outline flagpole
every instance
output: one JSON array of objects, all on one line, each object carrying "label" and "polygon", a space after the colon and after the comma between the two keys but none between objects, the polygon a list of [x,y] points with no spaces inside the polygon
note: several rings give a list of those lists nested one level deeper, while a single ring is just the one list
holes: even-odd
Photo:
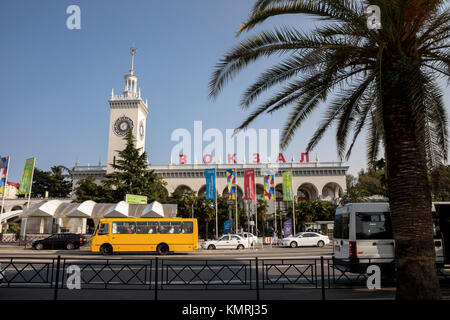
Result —
[{"label": "flagpole", "polygon": [[217,200],[218,196],[216,189],[217,179],[216,181],[218,166],[216,163],[215,178],[214,188],[215,196],[215,200],[216,218],[216,239],[218,239],[218,198]]},{"label": "flagpole", "polygon": [[254,188],[255,206],[255,223],[256,227],[255,232],[258,239],[258,217],[257,202],[256,185],[256,170],[254,170],[254,174],[253,178]]},{"label": "flagpole", "polygon": [[[295,226],[295,197],[293,187],[293,183],[291,183],[292,195],[292,202],[293,208],[292,206],[293,220],[293,235],[297,234],[296,233]],[[290,178],[293,180],[293,177]],[[291,174],[292,176],[292,173]]]},{"label": "flagpole", "polygon": [[0,213],[0,231],[2,234],[3,229],[1,226],[1,216],[3,215],[4,209],[4,204],[6,191],[8,179],[8,175],[10,167],[11,159],[10,161],[11,157],[9,155],[8,158],[8,163],[6,168],[5,185],[3,190],[2,203],[2,207]]},{"label": "flagpole", "polygon": [[31,207],[30,206],[30,203],[32,187],[34,174],[36,159],[37,158],[34,158],[33,163],[33,168],[31,178],[31,180],[28,197],[28,201],[27,208]]},{"label": "flagpole", "polygon": [[236,213],[236,217],[235,215],[236,220],[235,227],[236,225],[235,233],[237,233],[238,229],[238,202],[237,197],[238,199],[238,195],[237,172],[237,168],[235,168],[235,199]]}]

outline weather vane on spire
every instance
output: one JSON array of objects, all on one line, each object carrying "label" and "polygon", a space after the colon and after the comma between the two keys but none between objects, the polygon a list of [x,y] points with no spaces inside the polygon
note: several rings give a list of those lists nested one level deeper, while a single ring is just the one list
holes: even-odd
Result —
[{"label": "weather vane on spire", "polygon": [[134,47],[134,44],[133,47],[130,48],[130,53],[132,57],[131,67],[130,72],[132,75],[134,72],[134,55],[136,54],[137,48]]}]

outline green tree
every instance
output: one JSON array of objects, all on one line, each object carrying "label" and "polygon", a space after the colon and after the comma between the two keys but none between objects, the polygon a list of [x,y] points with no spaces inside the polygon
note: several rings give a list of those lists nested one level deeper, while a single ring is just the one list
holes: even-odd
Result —
[{"label": "green tree", "polygon": [[164,202],[168,197],[164,180],[152,170],[148,170],[147,159],[146,153],[135,147],[136,141],[130,129],[124,138],[126,145],[125,149],[118,151],[118,158],[114,164],[111,164],[115,172],[106,175],[103,181],[104,188],[110,192],[112,200],[116,202],[124,200],[126,194],[134,194],[147,196],[149,202],[155,201]]},{"label": "green tree", "polygon": [[431,183],[435,202],[436,201],[450,201],[450,166],[442,165],[432,170],[430,175]]},{"label": "green tree", "polygon": [[101,185],[96,184],[93,176],[89,176],[84,179],[80,179],[77,183],[75,190],[76,199],[72,202],[80,202],[80,203],[85,201],[90,200],[100,203],[105,202],[103,203],[114,202],[109,196],[109,192]]},{"label": "green tree", "polygon": [[[436,158],[447,159],[447,117],[443,103],[442,92],[436,81],[437,74],[449,79],[450,73],[449,43],[450,13],[445,0],[373,0],[359,2],[355,0],[257,0],[249,18],[240,28],[239,33],[250,29],[272,17],[287,14],[306,14],[320,18],[323,22],[307,33],[294,27],[277,28],[273,31],[264,31],[243,41],[228,53],[218,65],[210,80],[210,97],[216,97],[227,82],[250,63],[262,57],[289,54],[286,60],[264,72],[244,93],[241,104],[245,110],[263,93],[277,85],[285,85],[273,97],[264,102],[239,126],[238,130],[245,128],[261,114],[274,112],[290,105],[294,105],[283,131],[281,145],[285,148],[299,127],[318,106],[330,96],[335,98],[328,104],[324,119],[308,144],[307,152],[315,147],[327,129],[336,123],[338,155],[348,158],[358,135],[366,127],[368,134],[368,157],[371,162],[377,157],[381,140],[385,150],[388,191],[394,237],[396,242],[397,282],[397,299],[439,299],[441,295],[436,271],[431,208],[431,196],[427,170],[429,163],[436,163]],[[369,3],[380,7],[382,29],[374,30],[369,27],[365,11]],[[352,138],[347,150],[348,137]]]},{"label": "green tree", "polygon": [[38,169],[40,168],[35,168],[34,171],[33,177],[33,181],[31,193],[32,197],[45,197],[45,192],[49,190],[51,183],[51,177],[50,172],[45,171]]},{"label": "green tree", "polygon": [[209,225],[211,221],[215,218],[215,201],[213,200],[206,200],[205,197],[199,197],[197,200],[197,209],[195,212],[196,218],[198,218],[199,222],[202,222],[204,226],[204,230],[205,240],[208,240],[209,230]]},{"label": "green tree", "polygon": [[[322,221],[333,221],[335,212],[337,205],[328,201],[312,200],[303,200],[295,203],[295,216],[296,232],[305,231],[305,223],[309,222]],[[292,205],[288,210],[287,217],[292,218]]]},{"label": "green tree", "polygon": [[69,196],[72,191],[72,178],[69,169],[61,165],[51,167],[50,171],[39,170],[39,168],[35,168],[33,176],[32,197],[45,197],[46,190],[49,197],[58,197],[63,198]]},{"label": "green tree", "polygon": [[266,219],[266,215],[268,211],[269,207],[269,206],[266,200],[262,199],[257,199],[257,204],[258,224],[257,226],[258,234],[265,238],[266,232],[265,227]]},{"label": "green tree", "polygon": [[70,171],[67,167],[60,165],[50,167],[50,184],[48,189],[50,197],[59,197],[61,198],[69,196],[72,191],[72,174],[71,176]]}]

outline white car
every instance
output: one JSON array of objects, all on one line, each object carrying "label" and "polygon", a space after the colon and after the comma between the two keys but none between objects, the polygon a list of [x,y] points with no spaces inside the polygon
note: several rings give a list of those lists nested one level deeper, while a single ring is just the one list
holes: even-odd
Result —
[{"label": "white car", "polygon": [[243,238],[246,239],[250,247],[252,247],[256,245],[257,243],[257,237],[251,233],[247,232],[244,232],[239,235]]},{"label": "white car", "polygon": [[236,249],[240,250],[242,249],[249,248],[249,244],[247,240],[247,239],[235,234],[230,234],[232,235],[224,235],[217,240],[212,240],[201,243],[201,248],[204,249],[212,250],[217,249]]},{"label": "white car", "polygon": [[301,246],[313,246],[322,247],[330,243],[329,237],[313,232],[302,232],[295,235],[296,236],[292,236],[282,239],[282,246],[289,246],[293,248]]}]

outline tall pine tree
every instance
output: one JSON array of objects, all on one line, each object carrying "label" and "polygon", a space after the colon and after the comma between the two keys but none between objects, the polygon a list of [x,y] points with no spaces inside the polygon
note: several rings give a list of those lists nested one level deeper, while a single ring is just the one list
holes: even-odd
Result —
[{"label": "tall pine tree", "polygon": [[114,172],[106,175],[103,183],[106,190],[111,194],[111,198],[115,201],[123,201],[126,194],[134,194],[147,196],[149,202],[157,200],[161,202],[166,201],[168,195],[165,187],[166,183],[152,170],[148,170],[147,156],[146,152],[141,152],[141,148],[136,148],[136,141],[130,129],[124,138],[126,145],[125,149],[118,151],[118,159],[112,165]]}]

